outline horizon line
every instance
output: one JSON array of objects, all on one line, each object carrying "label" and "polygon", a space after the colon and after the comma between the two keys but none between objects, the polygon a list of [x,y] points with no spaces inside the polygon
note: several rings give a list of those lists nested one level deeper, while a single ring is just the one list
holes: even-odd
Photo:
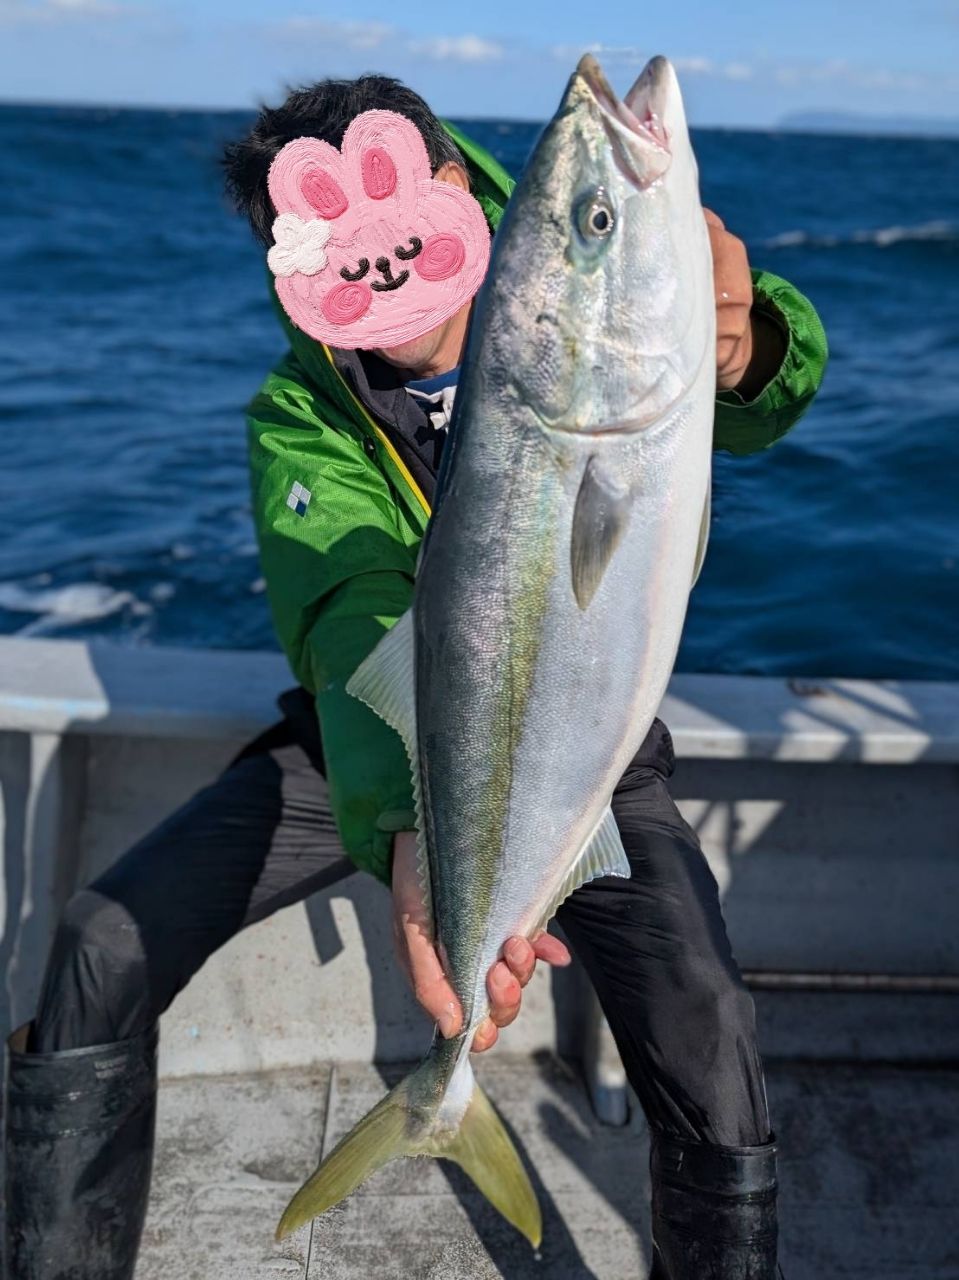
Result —
[{"label": "horizon line", "polygon": [[[779,122],[764,124],[702,123],[690,122],[691,129],[749,133],[780,133],[811,136],[956,140],[959,136],[959,118],[943,118],[942,125],[954,127],[956,133],[922,130],[910,133],[908,116],[903,120],[907,128],[890,132],[881,128],[891,118],[882,116],[873,117],[835,108],[806,112],[796,111],[789,113]],[[147,103],[46,98],[9,98],[0,95],[0,108],[24,107],[29,108],[57,108],[77,110],[140,111],[163,113],[221,114],[254,114],[261,108],[256,105],[224,105],[151,102]],[[544,126],[549,117],[535,117],[438,112],[438,116],[461,122],[505,123]],[[790,116],[828,117],[832,115],[867,126],[874,121],[878,127],[874,132],[865,127],[859,129],[818,127],[807,125],[792,125],[788,123]],[[928,117],[916,116],[916,125],[928,121]]]}]

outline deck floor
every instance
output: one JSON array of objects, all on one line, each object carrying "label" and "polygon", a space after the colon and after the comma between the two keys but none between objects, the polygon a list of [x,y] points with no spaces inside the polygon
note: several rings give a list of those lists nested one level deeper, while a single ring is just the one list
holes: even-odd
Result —
[{"label": "deck floor", "polygon": [[[551,1055],[534,1061],[497,1055],[480,1066],[480,1078],[530,1157],[544,1213],[544,1242],[539,1257],[490,1209],[456,1168],[433,1161],[404,1161],[385,1168],[343,1205],[278,1246],[271,1233],[289,1197],[318,1159],[399,1075],[363,1064],[340,1064],[315,1071],[169,1081],[161,1089],[158,1154],[152,1201],[137,1280],[249,1280],[279,1277],[307,1280],[527,1280],[644,1280],[648,1253],[646,1146],[644,1125],[638,1116],[623,1130],[597,1124],[576,1073]],[[959,1280],[959,1071],[886,1067],[770,1063],[768,1070],[770,1101],[781,1138],[783,1267],[790,1280]]]}]

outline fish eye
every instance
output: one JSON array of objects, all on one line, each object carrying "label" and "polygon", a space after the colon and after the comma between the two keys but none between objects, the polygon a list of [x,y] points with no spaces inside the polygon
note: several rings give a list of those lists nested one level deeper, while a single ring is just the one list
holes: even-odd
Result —
[{"label": "fish eye", "polygon": [[576,225],[581,236],[587,241],[600,241],[607,238],[615,227],[615,214],[611,203],[603,190],[599,189],[579,202],[576,211]]}]

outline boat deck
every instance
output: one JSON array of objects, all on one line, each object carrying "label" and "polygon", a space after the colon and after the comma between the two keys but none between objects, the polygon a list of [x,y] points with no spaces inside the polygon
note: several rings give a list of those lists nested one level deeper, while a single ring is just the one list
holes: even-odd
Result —
[{"label": "boat deck", "polygon": [[[954,906],[959,897],[959,684],[675,676],[662,710],[680,761],[670,789],[717,876],[734,951],[753,981],[774,1119],[782,1144],[784,1268],[790,1280],[959,1280],[959,937]],[[579,966],[549,976],[542,966],[524,996],[523,1015],[480,1067],[481,1079],[522,1142],[539,1183],[547,1230],[539,1259],[452,1168],[425,1161],[392,1165],[311,1229],[275,1248],[271,1236],[282,1209],[321,1155],[385,1090],[380,1071],[424,1051],[430,1032],[392,957],[388,894],[370,878],[356,876],[247,930],[212,957],[162,1020],[160,1151],[139,1280],[488,1279],[643,1280],[648,1255],[646,1153],[641,1119],[623,1128],[601,1126],[574,1069],[556,1054],[577,1056],[590,1071],[595,1104],[606,1117],[622,1115],[626,1100],[622,1071],[596,1019],[593,999]],[[121,648],[78,641],[0,640],[0,922],[0,1033],[32,1017],[53,928],[64,901],[226,765],[243,743],[276,720],[274,697],[290,680],[280,655]]]},{"label": "boat deck", "polygon": [[[179,1079],[163,1083],[154,1193],[137,1280],[266,1280],[275,1277],[333,1280],[527,1280],[640,1280],[648,1274],[646,1135],[640,1116],[621,1129],[598,1124],[576,1072],[552,1054],[514,1058],[499,1054],[478,1068],[483,1084],[518,1137],[532,1165],[544,1215],[544,1242],[538,1256],[484,1201],[455,1167],[431,1161],[401,1161],[383,1170],[343,1205],[278,1246],[271,1233],[289,1197],[316,1162],[402,1072],[359,1063],[280,1073]],[[768,1088],[781,1142],[783,1266],[788,1280],[957,1280],[959,1270],[959,1070],[922,1067],[770,1062]]]}]

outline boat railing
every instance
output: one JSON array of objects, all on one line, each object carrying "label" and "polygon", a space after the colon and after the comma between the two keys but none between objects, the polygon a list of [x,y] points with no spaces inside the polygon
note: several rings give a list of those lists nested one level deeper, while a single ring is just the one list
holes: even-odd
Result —
[{"label": "boat railing", "polygon": [[[959,981],[959,942],[954,903],[959,900],[959,684],[709,675],[675,675],[660,713],[672,731],[678,762],[671,789],[687,821],[696,829],[719,882],[735,951],[757,994],[767,1051],[810,1054],[934,1057],[959,1037],[953,1006],[947,1020],[944,1001]],[[277,719],[275,697],[293,681],[277,653],[170,649],[14,637],[0,640],[0,787],[4,849],[1,1031],[31,1016],[54,924],[67,897],[226,765],[242,744]],[[242,934],[211,960],[166,1014],[162,1068],[168,1074],[257,1070],[334,1059],[398,1060],[418,1055],[430,1034],[402,984],[391,954],[387,893],[369,878],[358,875]],[[553,1046],[574,1055],[595,1026],[585,980],[576,972],[536,975],[521,1018],[504,1039],[515,1053]],[[808,1043],[808,1010],[818,1023],[814,1045]]]}]

